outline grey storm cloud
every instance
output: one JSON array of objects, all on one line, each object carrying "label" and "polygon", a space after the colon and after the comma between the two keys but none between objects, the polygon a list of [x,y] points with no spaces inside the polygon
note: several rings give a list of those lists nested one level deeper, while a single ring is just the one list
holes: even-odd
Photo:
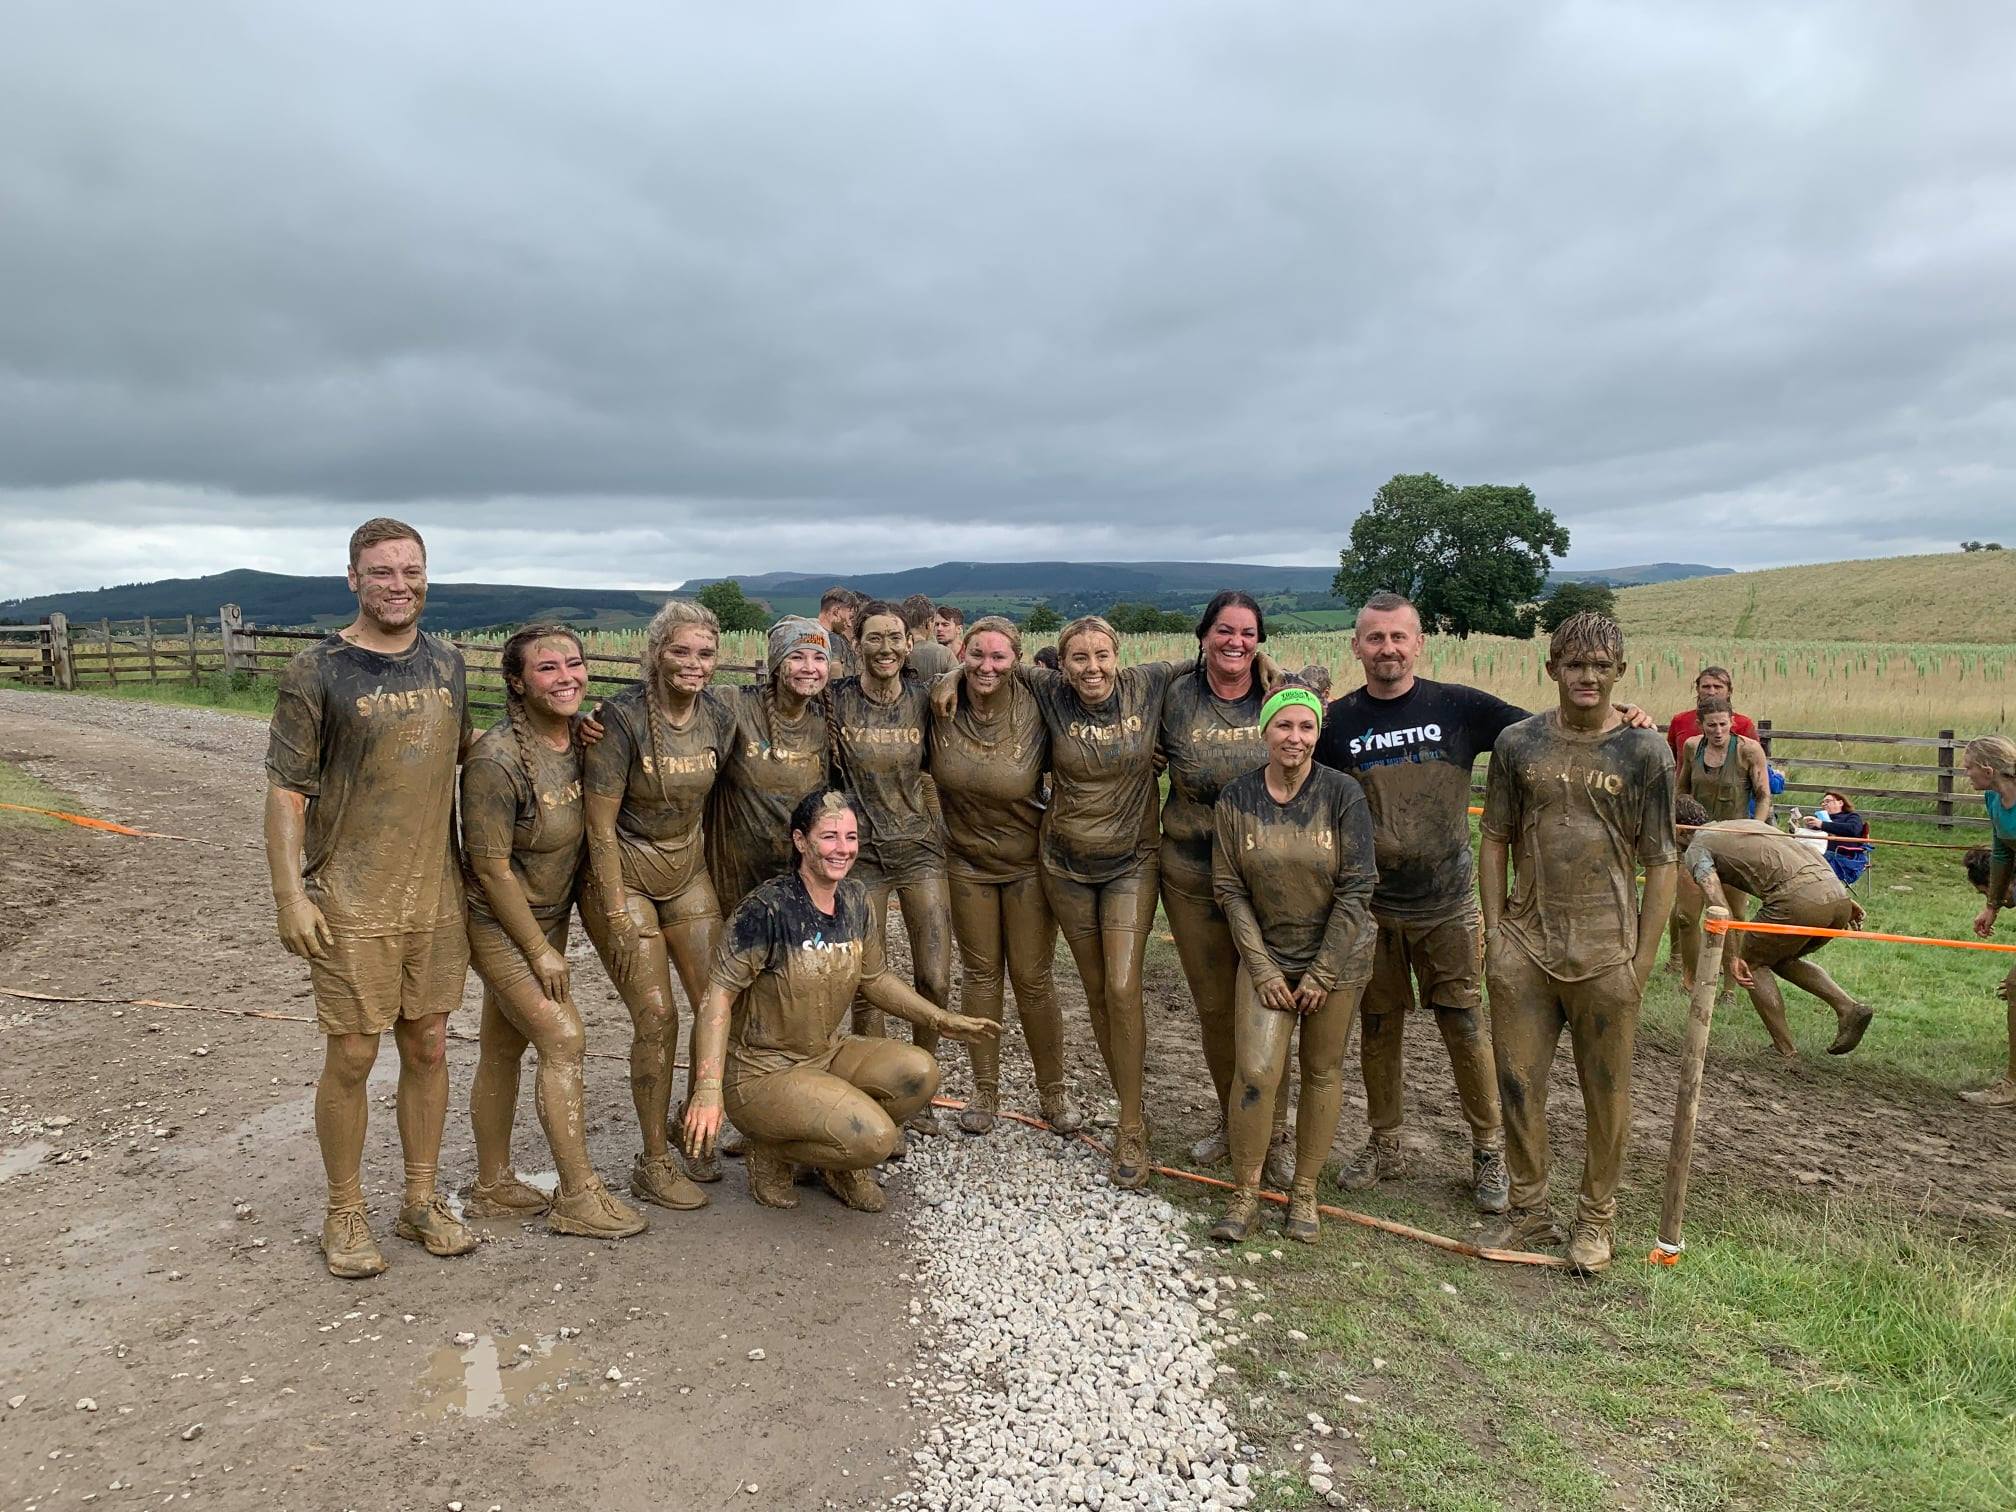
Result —
[{"label": "grey storm cloud", "polygon": [[482,570],[660,582],[707,570],[1007,555],[1329,558],[1374,486],[1397,470],[1533,485],[1573,528],[1578,562],[1688,558],[1737,564],[1945,546],[2005,513],[2016,462],[2016,144],[2002,103],[2016,68],[2016,18],[2001,5],[1358,7],[1200,4],[522,5],[26,4],[13,8],[1,64],[0,593],[91,584],[138,541],[198,571],[205,551],[313,571],[359,511],[397,507],[453,533]]}]

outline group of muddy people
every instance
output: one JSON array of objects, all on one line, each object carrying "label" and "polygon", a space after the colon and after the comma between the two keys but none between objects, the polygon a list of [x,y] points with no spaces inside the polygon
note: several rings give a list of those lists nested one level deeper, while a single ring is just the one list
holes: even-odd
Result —
[{"label": "group of muddy people", "polygon": [[[1236,1244],[1257,1228],[1262,1184],[1286,1190],[1285,1233],[1312,1242],[1356,1022],[1371,1136],[1335,1178],[1353,1191],[1404,1175],[1402,1040],[1409,1018],[1433,1017],[1472,1141],[1466,1183],[1505,1248],[1556,1249],[1589,1274],[1609,1265],[1640,1002],[1668,928],[1691,975],[1705,911],[1806,927],[1860,926],[1832,850],[1866,835],[1829,806],[1819,847],[1772,825],[1768,773],[1721,668],[1706,669],[1670,747],[1644,712],[1612,701],[1626,664],[1620,628],[1602,614],[1577,614],[1552,635],[1547,663],[1557,706],[1535,715],[1480,690],[1416,676],[1422,621],[1397,594],[1370,599],[1350,641],[1365,683],[1332,702],[1321,668],[1290,674],[1266,656],[1264,611],[1244,592],[1220,592],[1199,617],[1195,660],[1122,665],[1113,627],[1087,615],[1031,659],[1012,620],[830,590],[815,617],[778,620],[755,683],[715,685],[720,627],[700,603],[670,599],[648,625],[636,683],[591,706],[583,642],[563,625],[526,626],[501,648],[507,716],[486,733],[471,728],[461,653],[420,629],[428,562],[417,530],[380,517],[350,538],[354,623],[299,654],[283,674],[269,740],[266,839],[281,942],[308,962],[326,1054],[314,1110],[329,1192],[322,1244],[331,1273],[353,1279],[385,1270],[360,1184],[369,1074],[386,1030],[396,1042],[404,1190],[394,1233],[444,1257],[478,1246],[466,1219],[542,1219],[552,1233],[619,1240],[649,1221],[600,1180],[589,1156],[582,1084],[585,1037],[566,949],[576,911],[633,1024],[627,1058],[639,1136],[627,1196],[672,1211],[699,1209],[734,1155],[758,1204],[794,1208],[807,1181],[862,1212],[885,1205],[874,1169],[947,1130],[934,1106],[943,1041],[964,1042],[973,1084],[955,1127],[984,1137],[1001,1118],[1001,1027],[1010,990],[1043,1125],[1069,1135],[1088,1121],[1069,1089],[1052,959],[1062,930],[1117,1106],[1107,1179],[1133,1189],[1151,1176],[1142,971],[1159,903],[1188,984],[1218,1116],[1188,1153],[1231,1169],[1231,1194],[1212,1237]],[[1783,1052],[1793,1053],[1779,980],[1818,996],[1836,1012],[1835,1054],[1854,1049],[1871,1017],[1811,959],[1824,937],[1728,934],[1725,956]],[[447,1027],[472,963],[485,987],[471,1110],[477,1167],[456,1211],[439,1189]],[[1570,1228],[1557,1225],[1549,1200],[1548,1089],[1564,1028],[1583,1095],[1586,1159]],[[1996,827],[1977,930],[1991,930],[2016,858],[2016,744],[1989,736],[1966,751]],[[535,1106],[558,1174],[551,1194],[513,1171],[512,1127],[526,1048],[536,1049]],[[884,923],[893,902],[909,944],[908,980],[885,964]],[[1474,759],[1491,754],[1476,865],[1468,813]],[[1980,1101],[2016,1103],[2016,973],[2011,974],[2012,1068]],[[674,974],[692,1013],[682,1099],[674,1106],[680,1016]]]}]

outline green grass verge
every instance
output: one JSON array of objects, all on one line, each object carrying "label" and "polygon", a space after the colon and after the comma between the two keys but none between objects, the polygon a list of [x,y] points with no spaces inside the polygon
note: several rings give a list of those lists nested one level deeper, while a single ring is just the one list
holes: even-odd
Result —
[{"label": "green grass verge", "polygon": [[131,681],[115,685],[95,684],[61,695],[215,708],[237,713],[269,718],[274,708],[278,682],[273,678],[241,673],[231,676],[218,672],[198,681]]},{"label": "green grass verge", "polygon": [[[68,805],[64,795],[42,783],[20,768],[0,761],[0,803],[67,811]],[[64,827],[61,821],[41,816],[0,809],[0,827],[30,827],[56,829]]]}]

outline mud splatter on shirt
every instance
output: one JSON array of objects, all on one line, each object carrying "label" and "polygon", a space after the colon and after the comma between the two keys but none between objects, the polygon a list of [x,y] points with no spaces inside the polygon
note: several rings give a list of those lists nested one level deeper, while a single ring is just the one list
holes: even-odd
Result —
[{"label": "mud splatter on shirt", "polygon": [[640,682],[603,701],[604,739],[586,750],[584,779],[587,792],[621,799],[616,829],[625,889],[659,901],[679,896],[705,867],[705,821],[708,802],[734,739],[734,715],[728,702],[712,690],[702,690],[684,727],[676,728],[660,713],[654,737],[647,688]]},{"label": "mud splatter on shirt", "polygon": [[1326,989],[1365,980],[1370,977],[1376,934],[1369,908],[1375,882],[1373,822],[1363,793],[1356,780],[1320,765],[1313,767],[1298,794],[1284,805],[1268,791],[1264,767],[1227,782],[1214,807],[1214,895],[1225,914],[1241,958],[1258,985],[1282,976],[1307,978]]},{"label": "mud splatter on shirt", "polygon": [[[556,751],[529,737],[522,748],[508,719],[483,734],[461,769],[462,844],[466,857],[507,860],[535,919],[545,923],[565,917],[572,904],[586,844],[580,758],[575,750]],[[465,878],[469,913],[494,918],[487,895],[472,871]],[[527,771],[524,756],[529,749],[535,770]]]}]

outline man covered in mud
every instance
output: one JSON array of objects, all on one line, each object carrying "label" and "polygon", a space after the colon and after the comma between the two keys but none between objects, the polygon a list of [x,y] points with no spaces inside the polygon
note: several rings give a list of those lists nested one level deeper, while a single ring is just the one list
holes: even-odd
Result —
[{"label": "man covered in mud", "polygon": [[927,682],[953,669],[957,662],[953,652],[937,638],[934,628],[937,621],[937,608],[925,594],[913,594],[903,600],[900,607],[906,624],[911,644],[907,666]]},{"label": "man covered in mud", "polygon": [[1546,670],[1558,687],[1558,708],[1511,726],[1496,739],[1489,768],[1479,867],[1492,1031],[1507,1138],[1511,1212],[1497,1243],[1532,1248],[1563,1241],[1548,1206],[1550,1151],[1546,1112],[1549,1078],[1563,1027],[1569,1031],[1586,1115],[1585,1162],[1575,1223],[1567,1239],[1567,1260],[1588,1275],[1607,1269],[1612,1256],[1615,1199],[1629,1127],[1632,1057],[1639,1008],[1675,894],[1674,764],[1657,731],[1630,727],[1610,696],[1626,667],[1621,629],[1607,615],[1585,612],[1568,618],[1552,637]]},{"label": "man covered in mud", "polygon": [[427,589],[426,548],[413,526],[379,517],[359,526],[350,539],[348,579],[359,609],[352,624],[297,655],[282,675],[270,731],[265,835],[279,934],[286,949],[308,961],[326,1054],[314,1115],[329,1191],[322,1246],[330,1273],[347,1280],[378,1275],[387,1265],[370,1232],[361,1180],[369,1076],[384,1031],[392,1031],[400,1060],[397,1117],[404,1159],[404,1194],[394,1232],[442,1257],[466,1254],[479,1242],[436,1192],[436,1176],[448,1091],[445,1051],[448,1015],[460,1001],[468,964],[463,887],[452,834],[458,761],[470,738],[463,659],[451,645],[418,629]]},{"label": "man covered in mud", "polygon": [[[1721,906],[1737,917],[1730,895],[1757,897],[1761,906],[1753,922],[1830,929],[1859,929],[1865,913],[1828,865],[1823,852],[1763,821],[1744,818],[1713,820],[1700,800],[1685,794],[1676,797],[1676,821],[1691,831],[1678,837],[1684,848],[1675,917],[1683,924],[1686,976],[1691,985],[1698,968],[1702,908]],[[1827,1053],[1840,1056],[1854,1051],[1872,1019],[1872,1010],[1849,995],[1810,957],[1829,942],[1825,936],[1746,934],[1734,979],[1747,989],[1779,1055],[1796,1057],[1777,980],[1779,976],[1826,1002],[1836,1013],[1837,1031]]]},{"label": "man covered in mud", "polygon": [[860,668],[859,658],[854,645],[857,612],[861,600],[854,591],[836,584],[821,596],[817,620],[828,631],[830,674],[835,679],[844,676],[858,675]]}]

